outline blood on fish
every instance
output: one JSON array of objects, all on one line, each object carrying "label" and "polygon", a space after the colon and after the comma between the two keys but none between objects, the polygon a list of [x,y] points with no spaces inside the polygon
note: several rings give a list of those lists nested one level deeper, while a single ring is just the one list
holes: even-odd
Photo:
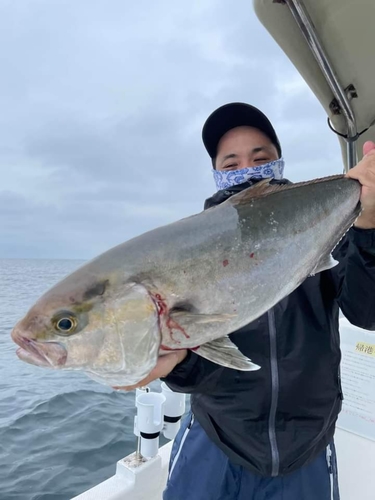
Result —
[{"label": "blood on fish", "polygon": [[167,310],[167,306],[159,294],[156,294],[155,296],[157,308],[158,308],[158,312],[159,316],[165,314]]},{"label": "blood on fish", "polygon": [[155,301],[158,309],[159,321],[161,317],[165,317],[165,323],[170,333],[172,340],[176,342],[181,343],[173,338],[173,330],[181,331],[186,338],[191,338],[180,325],[176,321],[169,317],[167,304],[166,304],[164,299],[162,298],[160,294],[155,294]]},{"label": "blood on fish", "polygon": [[254,257],[254,253],[251,253],[250,256],[250,258],[253,258]]},{"label": "blood on fish", "polygon": [[170,332],[172,338],[174,341],[173,336],[173,330],[176,330],[181,331],[186,338],[190,338],[190,337],[185,331],[176,321],[169,317],[168,318],[167,316],[166,325]]},{"label": "blood on fish", "polygon": [[226,267],[229,263],[229,262],[227,259],[223,261],[223,266]]}]

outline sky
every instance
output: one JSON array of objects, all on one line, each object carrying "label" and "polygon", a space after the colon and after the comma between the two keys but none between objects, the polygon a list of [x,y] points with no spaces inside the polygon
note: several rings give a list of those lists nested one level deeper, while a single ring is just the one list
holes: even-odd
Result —
[{"label": "sky", "polygon": [[248,102],[262,109],[272,121],[281,142],[286,163],[285,177],[295,182],[342,172],[342,163],[338,140],[327,128],[324,110],[288,59],[257,19],[250,1],[200,0],[179,3],[174,0],[110,0],[4,0],[1,5],[0,28],[0,258],[50,258],[89,259],[112,247],[144,232],[201,211],[205,199],[215,192],[210,161],[201,141],[201,129],[207,116],[220,105],[235,101]]}]

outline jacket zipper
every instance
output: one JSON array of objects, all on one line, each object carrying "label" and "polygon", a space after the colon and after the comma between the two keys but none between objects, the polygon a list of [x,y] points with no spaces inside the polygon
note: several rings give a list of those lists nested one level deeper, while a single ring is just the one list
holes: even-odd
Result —
[{"label": "jacket zipper", "polygon": [[275,321],[274,310],[272,309],[268,311],[268,324],[270,340],[270,353],[271,375],[271,402],[268,426],[268,431],[271,449],[272,469],[271,473],[272,477],[278,476],[279,470],[279,452],[277,444],[275,424],[279,390],[279,376],[278,371],[277,348],[276,328]]},{"label": "jacket zipper", "polygon": [[338,373],[338,378],[339,392],[340,398],[343,402],[344,399],[344,396],[342,387],[341,370],[340,366],[339,364]]},{"label": "jacket zipper", "polygon": [[330,500],[333,500],[334,498],[333,476],[332,457],[332,452],[331,447],[329,444],[326,449],[326,457],[329,475],[330,483]]}]

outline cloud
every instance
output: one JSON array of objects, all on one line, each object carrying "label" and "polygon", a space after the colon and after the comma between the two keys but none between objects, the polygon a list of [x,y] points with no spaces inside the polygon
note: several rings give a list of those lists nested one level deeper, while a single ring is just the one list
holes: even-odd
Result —
[{"label": "cloud", "polygon": [[204,201],[214,190],[209,161],[201,142],[201,128],[206,117],[219,105],[232,101],[247,101],[259,106],[273,121],[280,137],[288,167],[286,174],[292,180],[306,179],[341,171],[341,161],[337,140],[327,129],[324,112],[286,57],[259,23],[249,3],[242,0],[234,4],[209,0],[195,0],[185,5],[170,0],[129,2],[119,1],[30,0],[26,3],[8,2],[3,7],[0,22],[0,61],[2,69],[0,84],[0,168],[2,175],[0,190],[0,257],[90,258],[114,245],[148,230],[200,211]]}]

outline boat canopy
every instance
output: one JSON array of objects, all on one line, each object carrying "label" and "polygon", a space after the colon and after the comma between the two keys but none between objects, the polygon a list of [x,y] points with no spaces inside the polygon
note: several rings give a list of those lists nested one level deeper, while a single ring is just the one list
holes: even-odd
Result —
[{"label": "boat canopy", "polygon": [[281,48],[304,79],[327,113],[328,123],[338,134],[344,162],[344,169],[351,168],[362,155],[362,144],[368,140],[375,140],[375,33],[374,25],[375,19],[375,0],[253,0],[254,9],[259,20]]}]

